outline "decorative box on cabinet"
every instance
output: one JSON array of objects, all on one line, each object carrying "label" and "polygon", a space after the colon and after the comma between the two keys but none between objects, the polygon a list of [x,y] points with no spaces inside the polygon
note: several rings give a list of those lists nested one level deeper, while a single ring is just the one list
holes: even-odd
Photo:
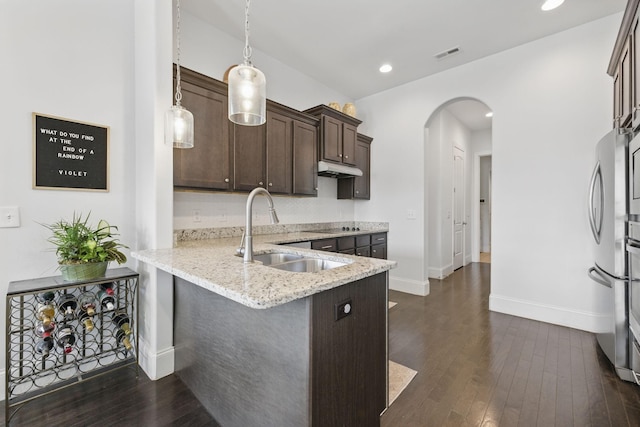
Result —
[{"label": "decorative box on cabinet", "polygon": [[[104,277],[85,281],[66,282],[58,276],[11,282],[8,288],[6,299],[6,344],[5,419],[7,425],[20,406],[46,394],[72,386],[81,381],[101,376],[118,368],[133,367],[138,374],[138,303],[137,292],[139,275],[128,268],[108,269]],[[51,334],[54,346],[46,357],[38,353],[37,347],[41,337],[36,334],[36,329],[41,322],[36,316],[39,308],[38,296],[46,292],[54,293],[53,304],[56,312],[51,321],[56,324]],[[58,303],[60,297],[66,293],[77,297],[85,291],[95,295],[95,313],[92,317],[93,329],[89,332],[84,326],[80,306],[75,309],[75,316],[67,313],[67,317],[59,310]],[[76,338],[70,352],[66,353],[56,343],[63,325],[73,328]],[[109,285],[113,291],[113,309],[101,307],[97,294],[103,289],[100,285]],[[114,313],[125,314],[129,317],[130,337],[126,334],[113,318]],[[124,346],[126,336],[130,349]]]}]

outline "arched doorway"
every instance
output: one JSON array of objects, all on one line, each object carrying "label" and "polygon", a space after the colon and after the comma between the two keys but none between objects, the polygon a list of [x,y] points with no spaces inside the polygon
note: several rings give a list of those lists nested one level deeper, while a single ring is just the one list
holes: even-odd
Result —
[{"label": "arched doorway", "polygon": [[480,250],[490,251],[491,197],[490,187],[491,167],[491,128],[492,118],[486,115],[491,112],[491,108],[481,101],[473,98],[461,97],[446,102],[436,109],[425,124],[425,227],[425,254],[429,278],[443,279],[456,269],[469,263],[481,261]]}]

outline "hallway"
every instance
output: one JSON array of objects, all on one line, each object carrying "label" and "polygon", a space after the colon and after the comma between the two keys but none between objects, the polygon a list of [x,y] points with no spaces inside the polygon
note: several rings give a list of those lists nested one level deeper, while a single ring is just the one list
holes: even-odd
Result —
[{"label": "hallway", "polygon": [[593,334],[581,331],[488,311],[490,264],[472,263],[442,280],[431,280],[431,295],[422,297],[390,291],[390,299],[399,303],[390,312],[390,358],[419,372],[382,418],[383,427],[472,426],[488,425],[493,426],[640,426],[640,387],[617,379],[608,361],[598,347]]}]

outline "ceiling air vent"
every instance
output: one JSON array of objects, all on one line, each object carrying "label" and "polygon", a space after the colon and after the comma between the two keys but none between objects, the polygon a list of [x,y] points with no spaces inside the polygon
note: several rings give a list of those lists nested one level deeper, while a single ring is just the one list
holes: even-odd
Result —
[{"label": "ceiling air vent", "polygon": [[441,52],[433,56],[438,60],[441,60],[447,58],[460,52],[460,48],[458,46],[451,48]]}]

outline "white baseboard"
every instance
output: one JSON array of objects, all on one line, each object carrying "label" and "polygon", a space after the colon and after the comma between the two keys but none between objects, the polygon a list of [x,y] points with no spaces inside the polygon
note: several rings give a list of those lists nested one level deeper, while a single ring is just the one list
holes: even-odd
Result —
[{"label": "white baseboard", "polygon": [[429,295],[430,291],[430,287],[428,279],[426,282],[411,280],[394,277],[389,277],[389,289],[392,290],[408,293],[415,295],[424,296]]},{"label": "white baseboard", "polygon": [[[2,382],[2,384],[6,384],[6,372],[3,368],[3,370],[0,370],[0,379]],[[0,387],[1,391],[0,392],[0,400],[4,401],[6,398],[5,391],[6,393],[5,387]]]},{"label": "white baseboard", "polygon": [[155,380],[165,377],[173,373],[175,368],[175,361],[174,346],[154,353],[149,352],[149,347],[145,341],[140,337],[139,340],[139,364],[140,366],[150,379]]},{"label": "white baseboard", "polygon": [[611,323],[611,317],[605,314],[575,310],[571,310],[564,307],[536,303],[529,301],[517,299],[491,294],[489,300],[489,310],[502,313],[568,327],[595,333],[607,332]]},{"label": "white baseboard", "polygon": [[453,273],[453,266],[454,265],[450,264],[448,265],[440,268],[432,267],[428,267],[428,277],[441,280]]}]

